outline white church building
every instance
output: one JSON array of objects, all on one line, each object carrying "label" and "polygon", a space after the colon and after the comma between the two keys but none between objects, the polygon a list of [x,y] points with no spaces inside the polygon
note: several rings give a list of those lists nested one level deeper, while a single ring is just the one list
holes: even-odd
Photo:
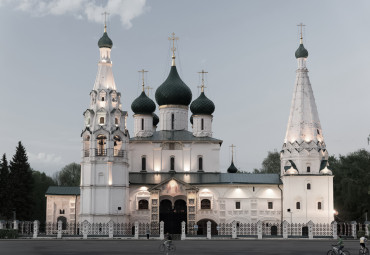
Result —
[{"label": "white church building", "polygon": [[[153,223],[164,222],[165,232],[180,233],[182,220],[186,223],[187,231],[195,225],[203,229],[207,221],[212,221],[212,230],[218,224],[235,222],[242,223],[254,223],[258,222],[279,224],[283,222],[306,224],[308,222],[329,224],[334,220],[333,209],[333,174],[328,168],[328,155],[306,64],[308,53],[301,40],[295,55],[298,65],[287,129],[281,152],[281,174],[262,174],[240,173],[232,161],[228,170],[220,168],[220,150],[223,140],[213,137],[212,126],[213,117],[223,118],[215,114],[215,105],[206,95],[203,82],[200,96],[194,99],[191,91],[178,74],[175,59],[175,48],[173,48],[172,62],[167,79],[155,90],[155,102],[145,93],[143,80],[143,90],[139,97],[133,100],[131,108],[134,113],[134,131],[131,135],[127,129],[127,113],[121,106],[122,95],[114,81],[111,58],[112,41],[108,36],[106,28],[98,43],[100,55],[95,83],[90,93],[89,106],[84,113],[84,126],[81,135],[82,140],[81,161],[81,187],[50,187],[46,194],[47,198],[47,222],[55,222],[62,217],[66,221],[72,223],[87,221],[91,223],[106,223],[112,220],[122,223],[134,222]],[[189,120],[192,126],[189,131]],[[158,117],[155,112],[158,107]]]}]

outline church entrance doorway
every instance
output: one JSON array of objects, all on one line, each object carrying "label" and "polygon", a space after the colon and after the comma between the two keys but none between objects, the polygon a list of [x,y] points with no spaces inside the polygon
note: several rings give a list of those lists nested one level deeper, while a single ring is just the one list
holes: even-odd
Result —
[{"label": "church entrance doorway", "polygon": [[211,235],[218,235],[217,226],[216,222],[212,220],[208,219],[203,219],[197,222],[198,228],[197,235],[207,235],[207,222],[210,221],[211,223]]},{"label": "church entrance doorway", "polygon": [[160,202],[160,221],[164,221],[164,231],[165,233],[176,234],[181,234],[181,222],[183,221],[187,222],[187,208],[185,200],[179,199],[174,202],[174,206],[172,206],[172,202],[168,199],[165,199]]}]

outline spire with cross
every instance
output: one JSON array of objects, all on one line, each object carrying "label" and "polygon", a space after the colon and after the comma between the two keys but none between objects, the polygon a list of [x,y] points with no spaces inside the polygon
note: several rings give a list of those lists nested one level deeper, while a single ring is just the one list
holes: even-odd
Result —
[{"label": "spire with cross", "polygon": [[300,27],[300,44],[303,44],[303,27],[304,27],[306,26],[302,23],[299,23],[301,24],[296,25]]},{"label": "spire with cross", "polygon": [[232,144],[230,147],[231,147],[232,155],[232,163],[234,159],[234,149],[236,146]]},{"label": "spire with cross", "polygon": [[[207,72],[203,70],[202,71],[197,73],[201,74],[202,80],[201,79],[201,84],[200,89],[201,87],[201,92],[204,92],[204,88],[206,88],[204,84],[204,75],[208,73],[209,72]],[[199,89],[199,86],[198,87]]]},{"label": "spire with cross", "polygon": [[153,88],[149,86],[146,86],[145,88],[147,91],[147,95],[149,98],[150,94],[150,90],[153,90]]},{"label": "spire with cross", "polygon": [[142,74],[142,91],[145,92],[145,80],[144,82],[145,77],[145,73],[147,72],[149,71],[147,71],[143,69],[137,72],[143,73]]},{"label": "spire with cross", "polygon": [[177,37],[175,37],[175,33],[174,32],[170,35],[172,35],[172,37],[170,37],[167,39],[171,41],[172,39],[172,49],[171,47],[172,53],[172,66],[175,66],[175,52],[176,50],[175,45],[175,41],[180,39]]},{"label": "spire with cross", "polygon": [[107,15],[109,15],[109,13],[105,11],[105,12],[102,13],[103,16],[104,14],[104,31],[106,34],[107,30],[107,21],[106,23],[107,19]]}]

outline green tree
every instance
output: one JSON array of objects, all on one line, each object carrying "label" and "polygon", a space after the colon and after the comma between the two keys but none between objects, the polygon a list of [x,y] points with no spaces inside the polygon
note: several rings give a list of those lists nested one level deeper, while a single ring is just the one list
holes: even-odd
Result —
[{"label": "green tree", "polygon": [[73,163],[69,163],[71,164],[66,165],[63,169],[56,173],[54,177],[55,181],[57,182],[59,186],[79,186],[80,184],[80,177],[81,167],[79,164]]},{"label": "green tree", "polygon": [[10,197],[11,197],[12,207],[11,209],[16,211],[17,215],[17,219],[22,220],[32,220],[32,212],[33,206],[32,193],[33,185],[32,172],[28,160],[25,149],[21,142],[19,142],[15,154],[10,162],[10,169],[9,182],[12,191]]},{"label": "green tree", "polygon": [[34,211],[33,209],[32,219],[37,220],[41,222],[45,222],[46,220],[46,199],[45,194],[49,186],[56,186],[57,184],[53,179],[42,172],[42,173],[38,171],[32,170],[32,177],[34,185],[32,195],[34,203]]},{"label": "green tree", "polygon": [[254,173],[273,173],[280,174],[280,154],[276,151],[273,152],[269,151],[267,157],[263,160],[262,164],[262,168],[258,169],[254,169]]},{"label": "green tree", "polygon": [[335,208],[339,213],[338,218],[345,221],[350,220],[364,220],[365,211],[370,209],[370,197],[368,192],[370,185],[370,152],[362,149],[344,156],[340,155],[338,159],[333,156],[329,157],[329,168],[332,169],[334,176],[334,204]]},{"label": "green tree", "polygon": [[6,156],[4,153],[0,164],[0,219],[7,219],[10,217],[10,213],[11,213],[9,209],[10,205],[10,200],[9,196],[10,192],[9,179],[9,171],[8,164]]}]

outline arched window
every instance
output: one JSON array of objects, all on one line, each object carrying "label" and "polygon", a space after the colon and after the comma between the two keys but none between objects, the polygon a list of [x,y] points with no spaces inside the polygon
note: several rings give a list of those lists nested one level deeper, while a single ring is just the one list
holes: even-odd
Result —
[{"label": "arched window", "polygon": [[201,130],[204,130],[204,119],[202,117],[201,122]]},{"label": "arched window", "polygon": [[172,156],[170,158],[170,170],[173,171],[175,170],[175,158],[176,157]]},{"label": "arched window", "polygon": [[139,200],[138,205],[138,209],[140,210],[144,210],[149,209],[149,207],[148,200],[147,200],[141,199],[143,200]]},{"label": "arched window", "polygon": [[142,156],[141,160],[142,168],[141,166],[141,171],[146,171],[146,156]]},{"label": "arched window", "polygon": [[57,218],[57,222],[61,221],[62,223],[62,230],[66,230],[66,227],[67,221],[66,217],[62,216],[60,216]]},{"label": "arched window", "polygon": [[296,209],[299,209],[297,210],[301,209],[300,206],[300,202],[296,202]]},{"label": "arched window", "polygon": [[200,156],[198,158],[198,169],[199,171],[203,171],[203,158],[204,157]]},{"label": "arched window", "polygon": [[144,130],[144,119],[141,119],[141,130]]},{"label": "arched window", "polygon": [[322,208],[322,203],[320,202],[318,202],[317,206],[318,210],[321,210]]},{"label": "arched window", "polygon": [[97,148],[95,150],[95,156],[106,156],[106,136],[102,135],[98,135],[97,138]]},{"label": "arched window", "polygon": [[102,96],[101,101],[104,101],[106,99],[103,97]]},{"label": "arched window", "polygon": [[202,199],[201,202],[201,209],[211,209],[211,203],[209,199]]},{"label": "arched window", "polygon": [[174,130],[174,123],[175,125],[174,121],[175,117],[174,119],[174,114],[171,114],[171,129]]},{"label": "arched window", "polygon": [[104,124],[104,117],[100,117],[99,124]]},{"label": "arched window", "polygon": [[310,190],[311,188],[311,184],[309,183],[307,183],[307,190]]},{"label": "arched window", "polygon": [[116,116],[115,121],[115,125],[118,125],[118,118]]}]

